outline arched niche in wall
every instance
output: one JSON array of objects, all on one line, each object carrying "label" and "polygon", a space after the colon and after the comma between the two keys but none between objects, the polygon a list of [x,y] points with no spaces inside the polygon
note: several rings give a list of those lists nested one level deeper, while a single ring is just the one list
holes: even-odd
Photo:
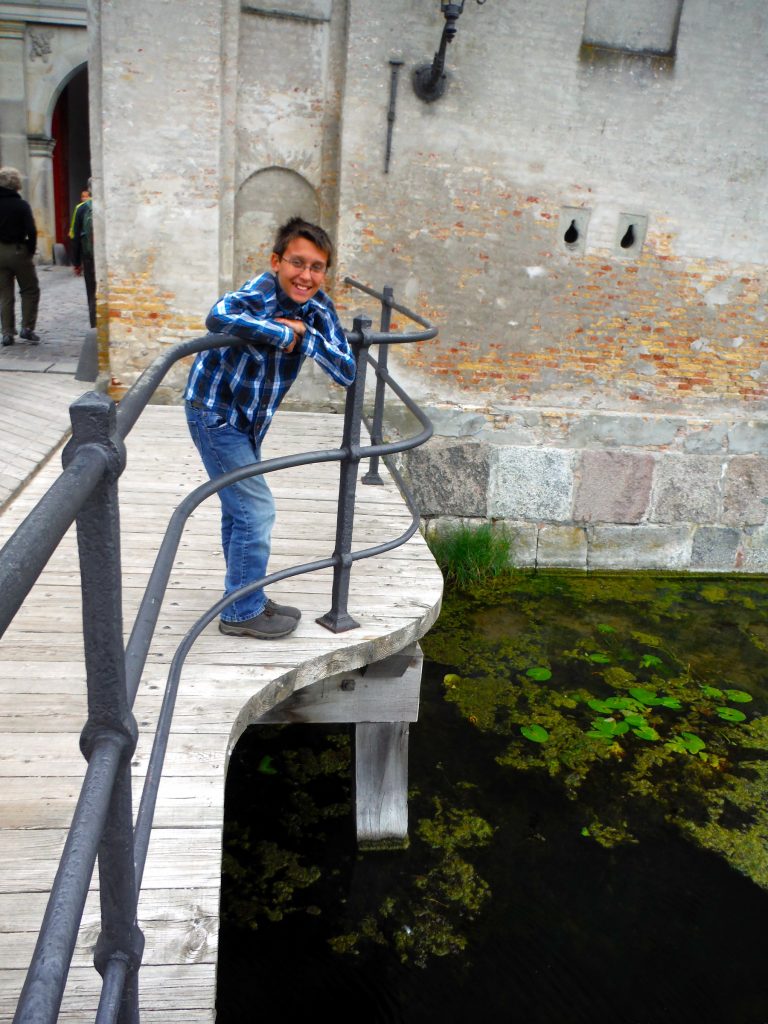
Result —
[{"label": "arched niche in wall", "polygon": [[320,204],[315,190],[306,179],[299,174],[286,168],[271,167],[256,172],[243,182],[236,195],[234,236],[235,240],[234,287],[239,287],[244,282],[267,268],[276,229],[292,216],[300,216],[309,221],[319,222]]}]

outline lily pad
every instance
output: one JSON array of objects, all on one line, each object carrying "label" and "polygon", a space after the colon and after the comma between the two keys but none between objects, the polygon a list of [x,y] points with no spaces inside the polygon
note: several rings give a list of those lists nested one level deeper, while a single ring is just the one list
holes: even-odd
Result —
[{"label": "lily pad", "polygon": [[625,734],[629,730],[629,726],[625,720],[618,722],[612,719],[595,719],[592,723],[593,730],[602,736],[607,736],[612,737]]},{"label": "lily pad", "polygon": [[661,706],[672,709],[679,710],[683,707],[681,703],[677,698],[666,696],[658,698],[658,704]]},{"label": "lily pad", "polygon": [[649,706],[655,706],[661,703],[661,698],[656,694],[644,688],[632,688],[629,693],[642,704]]},{"label": "lily pad", "polygon": [[647,724],[646,720],[639,714],[629,714],[624,717],[627,724],[634,729],[642,728],[646,726]]},{"label": "lily pad", "polygon": [[537,681],[545,681],[550,679],[552,675],[551,670],[542,666],[530,667],[526,672],[527,676]]},{"label": "lily pad", "polygon": [[549,733],[545,728],[537,724],[521,726],[520,730],[523,736],[533,742],[540,743],[546,742],[549,738]]},{"label": "lily pad", "polygon": [[685,742],[687,749],[692,753],[697,753],[706,747],[706,743],[698,736],[689,732],[682,732],[681,737]]},{"label": "lily pad", "polygon": [[680,735],[675,737],[665,744],[668,748],[681,753],[697,754],[706,748],[706,743],[699,737],[694,734],[687,732],[682,732]]},{"label": "lily pad", "polygon": [[591,730],[586,733],[587,737],[594,739],[600,740],[605,742],[612,743],[613,741],[613,737],[610,733],[606,733],[595,730]]},{"label": "lily pad", "polygon": [[587,702],[589,708],[599,713],[610,714],[614,709],[609,702],[597,699],[592,699]]},{"label": "lily pad", "polygon": [[632,729],[632,732],[641,739],[648,741],[656,741],[660,739],[659,733],[652,727],[647,725],[648,724]]},{"label": "lily pad", "polygon": [[745,691],[734,689],[728,689],[723,692],[727,700],[739,703],[747,703],[752,701],[752,695]]},{"label": "lily pad", "polygon": [[612,661],[609,655],[603,652],[593,652],[588,655],[588,659],[593,662],[601,664],[608,664]]},{"label": "lily pad", "polygon": [[723,691],[716,687],[705,685],[701,687],[703,695],[712,698],[721,698],[724,696]]},{"label": "lily pad", "polygon": [[456,674],[450,673],[445,675],[443,681],[446,686],[450,687],[454,687],[460,683],[461,677]]},{"label": "lily pad", "polygon": [[637,703],[633,700],[627,697],[615,696],[607,699],[604,703],[612,710],[631,710],[637,707]]},{"label": "lily pad", "polygon": [[717,707],[715,710],[719,717],[727,721],[734,722],[742,722],[746,720],[746,715],[736,709],[728,707]]}]

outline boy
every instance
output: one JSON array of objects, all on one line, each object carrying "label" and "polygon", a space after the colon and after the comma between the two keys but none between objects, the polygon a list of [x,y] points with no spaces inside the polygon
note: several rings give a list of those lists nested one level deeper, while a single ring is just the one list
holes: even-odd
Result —
[{"label": "boy", "polygon": [[[227,293],[213,306],[205,322],[210,333],[228,334],[250,341],[246,347],[211,349],[198,355],[191,368],[185,398],[189,431],[210,477],[259,461],[261,445],[275,411],[296,377],[306,356],[312,357],[335,382],[349,387],[355,376],[355,360],[331,301],[321,288],[332,260],[332,245],[325,230],[296,216],[278,229],[270,261],[271,271],[247,282],[239,291]],[[275,510],[266,477],[258,475],[229,486],[219,493],[222,509],[222,541],[226,565],[225,590],[226,595],[266,575]],[[222,634],[274,640],[292,633],[299,621],[300,610],[271,602],[261,588],[224,609],[218,626]]]}]

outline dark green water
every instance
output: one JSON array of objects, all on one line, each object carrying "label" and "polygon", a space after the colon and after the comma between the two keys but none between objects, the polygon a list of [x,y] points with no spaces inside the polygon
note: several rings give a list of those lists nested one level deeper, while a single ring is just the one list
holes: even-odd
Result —
[{"label": "dark green water", "polygon": [[447,600],[441,620],[423,644],[427,653],[420,720],[410,728],[410,849],[399,853],[358,853],[354,841],[347,730],[315,727],[251,728],[238,746],[230,768],[219,968],[219,1024],[241,1024],[269,1012],[290,1019],[308,1013],[394,1022],[505,1020],[539,1024],[664,1023],[763,1024],[768,1021],[768,988],[762,964],[768,914],[768,814],[765,803],[768,762],[768,581],[759,579],[548,576],[541,573]]}]

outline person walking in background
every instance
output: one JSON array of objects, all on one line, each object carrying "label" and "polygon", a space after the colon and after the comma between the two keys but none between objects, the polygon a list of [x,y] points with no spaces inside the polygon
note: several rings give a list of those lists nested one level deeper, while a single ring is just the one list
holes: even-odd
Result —
[{"label": "person walking in background", "polygon": [[91,194],[90,189],[82,194],[88,197],[76,207],[71,231],[72,243],[72,258],[75,274],[83,276],[85,282],[89,313],[90,327],[96,327],[96,285],[93,238],[93,215]]},{"label": "person walking in background", "polygon": [[69,239],[74,241],[75,235],[75,222],[78,210],[84,202],[91,198],[90,188],[86,188],[81,193],[80,198],[73,209],[69,232]]},{"label": "person walking in background", "polygon": [[34,329],[37,321],[40,293],[39,283],[33,260],[37,243],[37,231],[30,205],[19,194],[22,187],[21,174],[15,167],[0,167],[0,325],[2,329],[2,347],[13,345],[16,333],[15,322],[15,285],[17,281],[21,300],[21,327],[18,337],[36,345],[40,340]]}]

